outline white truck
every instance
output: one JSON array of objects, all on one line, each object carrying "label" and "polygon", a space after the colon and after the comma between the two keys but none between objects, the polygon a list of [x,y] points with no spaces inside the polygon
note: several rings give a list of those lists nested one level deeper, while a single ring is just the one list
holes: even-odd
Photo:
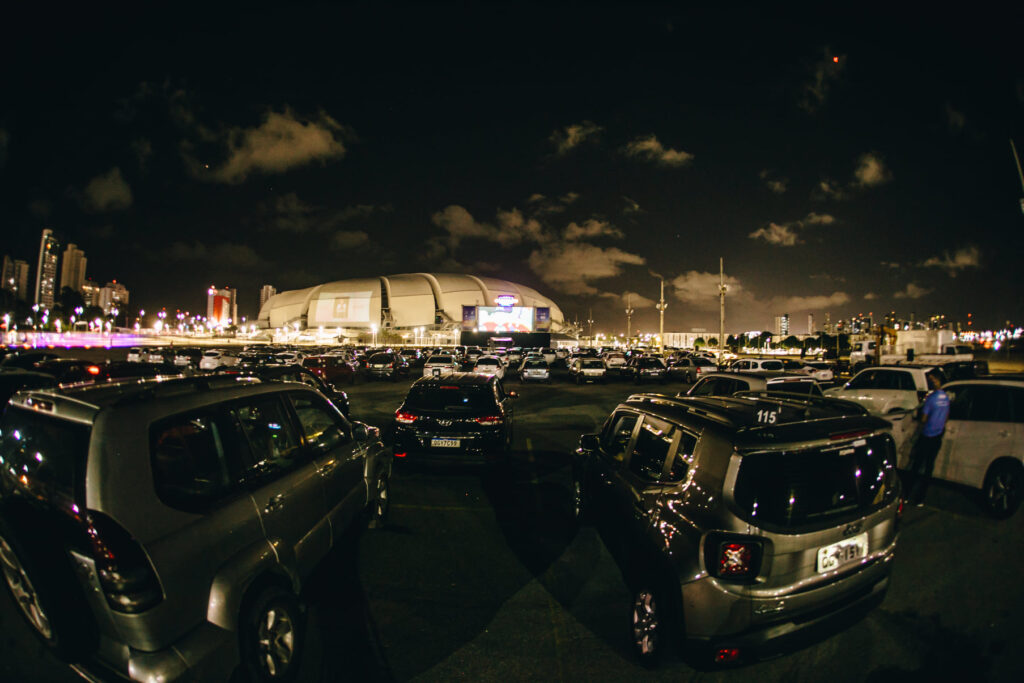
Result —
[{"label": "white truck", "polygon": [[[880,364],[891,364],[910,361],[917,363],[943,363],[953,361],[970,361],[974,359],[973,349],[970,345],[956,342],[956,334],[949,330],[902,330],[897,332],[896,345],[882,347]],[[876,352],[876,342],[872,340],[851,341],[850,367],[856,369],[860,366],[874,363]]]}]

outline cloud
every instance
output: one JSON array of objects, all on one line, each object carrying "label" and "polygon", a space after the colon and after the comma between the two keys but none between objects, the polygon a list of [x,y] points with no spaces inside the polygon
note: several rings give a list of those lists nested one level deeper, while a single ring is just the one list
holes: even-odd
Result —
[{"label": "cloud", "polygon": [[854,172],[854,184],[860,187],[864,188],[877,186],[889,181],[892,177],[891,173],[886,167],[881,157],[875,152],[863,154],[858,160],[858,165]]},{"label": "cloud", "polygon": [[332,237],[331,242],[331,246],[338,250],[353,249],[359,247],[365,246],[369,244],[369,235],[363,231],[336,231]]},{"label": "cloud", "polygon": [[882,267],[892,270],[896,270],[902,267],[900,263],[887,261],[883,261],[879,263]]},{"label": "cloud", "polygon": [[771,310],[777,310],[793,312],[811,311],[840,306],[850,302],[850,296],[844,292],[836,291],[829,295],[777,297],[771,299]]},{"label": "cloud", "polygon": [[609,292],[600,293],[601,297],[614,301],[623,307],[623,313],[627,305],[635,310],[650,308],[654,307],[656,302],[654,300],[633,291],[627,291],[620,294]]},{"label": "cloud", "polygon": [[609,237],[620,238],[624,236],[622,231],[605,221],[600,221],[592,218],[583,222],[582,226],[572,221],[566,228],[564,234],[565,240],[574,241],[599,237]]},{"label": "cloud", "polygon": [[642,265],[646,262],[643,257],[623,251],[617,248],[605,248],[583,243],[565,243],[546,246],[531,253],[528,259],[529,266],[546,284],[566,294],[573,295],[596,294],[600,291],[590,284],[592,281],[621,275],[623,265]]},{"label": "cloud", "polygon": [[123,177],[119,167],[115,167],[107,173],[96,177],[90,180],[85,187],[81,202],[86,210],[97,212],[126,209],[131,206],[133,199],[131,189]]},{"label": "cloud", "polygon": [[458,205],[450,205],[432,215],[431,222],[442,229],[448,234],[447,241],[450,247],[454,249],[465,239],[474,238],[481,238],[496,241],[497,229],[492,225],[477,222],[466,208]]},{"label": "cloud", "polygon": [[788,188],[789,178],[782,178],[772,177],[773,175],[767,168],[759,173],[759,178],[764,181],[767,188],[772,192],[778,194],[784,194]]},{"label": "cloud", "polygon": [[[719,292],[720,278],[718,273],[689,271],[672,279],[671,283],[676,298],[691,307],[699,309],[710,310],[719,307]],[[732,276],[725,276],[725,283],[727,290],[727,296],[731,302],[741,301],[749,298],[746,292],[738,279]]]},{"label": "cloud", "polygon": [[846,199],[849,195],[839,184],[829,179],[823,179],[819,184],[815,191],[814,196],[817,198],[829,198],[839,200]]},{"label": "cloud", "polygon": [[562,156],[584,143],[587,139],[592,139],[604,129],[590,121],[584,121],[578,124],[572,124],[554,132],[549,136],[549,140],[556,147],[556,155]]},{"label": "cloud", "polygon": [[678,167],[688,164],[695,156],[685,151],[665,148],[655,135],[651,134],[645,137],[637,138],[629,142],[623,149],[624,155],[634,157],[653,162],[660,165]]},{"label": "cloud", "polygon": [[824,104],[833,83],[839,79],[845,66],[845,55],[835,55],[826,47],[821,58],[813,64],[809,80],[803,84],[799,106],[809,113],[814,113]]},{"label": "cloud", "polygon": [[812,212],[802,219],[781,224],[770,222],[768,226],[757,229],[747,236],[752,239],[761,239],[770,244],[781,246],[792,246],[804,242],[799,237],[797,231],[808,226],[829,225],[835,223],[835,218],[828,214],[821,214]]},{"label": "cloud", "polygon": [[747,236],[752,239],[763,239],[766,243],[782,246],[793,246],[801,242],[798,238],[796,233],[791,227],[770,222],[768,226],[760,228]]},{"label": "cloud", "polygon": [[527,199],[527,203],[536,203],[545,200],[545,195],[538,193],[534,193]]},{"label": "cloud", "polygon": [[250,128],[232,127],[220,136],[227,149],[227,159],[221,166],[212,169],[208,164],[198,162],[190,153],[186,157],[194,174],[201,179],[230,184],[238,184],[245,181],[253,172],[280,173],[316,162],[323,163],[344,157],[346,149],[340,139],[346,130],[324,111],[311,118],[299,118],[287,107],[283,112],[267,111],[261,124]]},{"label": "cloud", "polygon": [[948,101],[944,105],[943,113],[948,131],[952,133],[958,133],[964,130],[966,123],[966,117],[964,113],[955,109]]},{"label": "cloud", "polygon": [[934,267],[946,270],[951,277],[956,277],[959,271],[969,268],[980,268],[981,253],[977,246],[969,246],[956,250],[952,255],[947,251],[941,256],[932,256],[920,264],[924,267]]},{"label": "cloud", "polygon": [[897,292],[892,296],[897,299],[919,299],[934,291],[931,289],[924,288],[912,282],[908,284],[904,290]]},{"label": "cloud", "polygon": [[873,301],[878,299],[878,295],[873,292],[869,292],[865,294],[863,298],[868,301]]},{"label": "cloud", "polygon": [[191,263],[214,264],[218,266],[229,266],[254,269],[269,267],[271,265],[258,255],[252,247],[246,244],[225,243],[209,246],[200,242],[196,242],[190,245],[181,241],[172,243],[165,253],[168,258],[178,261],[185,261]]},{"label": "cloud", "polygon": [[622,197],[626,205],[624,209],[623,208],[623,213],[627,215],[642,212],[640,205],[636,201],[624,195]]}]

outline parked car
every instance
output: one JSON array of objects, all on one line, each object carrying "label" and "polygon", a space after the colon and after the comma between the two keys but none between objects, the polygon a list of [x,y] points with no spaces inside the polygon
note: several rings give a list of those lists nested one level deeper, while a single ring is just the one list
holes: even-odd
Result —
[{"label": "parked car", "polygon": [[16,349],[5,355],[0,362],[0,368],[6,369],[17,368],[25,370],[32,370],[36,364],[41,362],[61,359],[60,355],[53,352],[33,349]]},{"label": "parked car", "polygon": [[523,383],[536,381],[541,382],[550,383],[551,379],[549,365],[539,356],[526,358],[522,363],[519,370],[520,379]]},{"label": "parked car", "polygon": [[318,391],[328,399],[336,408],[340,412],[347,417],[350,411],[350,403],[347,393],[327,384],[323,379],[304,366],[296,365],[270,364],[247,368],[222,368],[221,373],[243,377],[254,377],[264,381],[295,382],[304,384]]},{"label": "parked car", "polygon": [[514,436],[514,402],[518,394],[506,391],[497,376],[471,373],[457,373],[443,378],[423,377],[413,383],[404,401],[395,413],[393,450],[395,457],[416,461],[433,461],[466,464],[482,464],[503,459],[511,448]]},{"label": "parked car", "polygon": [[592,382],[599,383],[603,383],[607,381],[607,367],[602,359],[587,357],[579,357],[573,361],[569,367],[569,376],[578,384],[582,384]]},{"label": "parked car", "polygon": [[436,354],[429,357],[423,367],[423,376],[428,377],[447,376],[459,371],[460,364],[454,355],[444,354]]},{"label": "parked car", "polygon": [[682,381],[691,383],[695,382],[700,374],[699,366],[696,363],[697,359],[689,357],[676,357],[669,360],[669,375],[678,378]]},{"label": "parked car", "polygon": [[832,363],[811,361],[803,363],[804,369],[803,371],[820,382],[832,382],[835,378],[835,367]]},{"label": "parked car", "polygon": [[301,365],[332,387],[336,387],[347,384],[354,384],[356,376],[356,370],[353,364],[340,355],[317,355],[304,358]]},{"label": "parked car", "polygon": [[125,359],[129,362],[142,362],[144,353],[142,347],[133,347],[129,348]]},{"label": "parked car", "polygon": [[[981,490],[987,510],[995,517],[1005,518],[1014,514],[1019,508],[1024,490],[1024,376],[997,376],[989,378],[949,382],[942,387],[950,397],[950,412],[932,477]],[[900,465],[906,467],[909,463],[905,458]]]},{"label": "parked car", "polygon": [[367,360],[367,367],[370,377],[384,379],[389,379],[394,382],[400,377],[407,377],[409,374],[409,366],[407,361],[399,353],[390,352],[380,352],[372,354]]},{"label": "parked car", "polygon": [[142,362],[171,365],[174,357],[174,348],[151,347],[146,349],[142,357]]},{"label": "parked car", "polygon": [[775,371],[780,372],[784,370],[784,365],[782,360],[776,359],[745,358],[732,361],[726,368],[725,371],[730,372],[755,371]]},{"label": "parked car", "polygon": [[627,363],[625,354],[618,352],[609,352],[603,355],[608,370],[618,372],[624,369]]},{"label": "parked car", "polygon": [[632,594],[630,621],[623,624],[638,658],[654,663],[665,650],[685,644],[721,665],[770,655],[780,640],[827,627],[832,619],[880,603],[888,587],[901,509],[900,484],[889,423],[845,402],[818,398],[793,399],[774,397],[672,398],[654,394],[633,395],[613,411],[600,433],[583,435],[573,461],[572,509],[577,521],[596,523]]},{"label": "parked car", "polygon": [[192,347],[175,347],[172,362],[173,365],[181,369],[198,369],[199,364],[203,356],[203,349]]},{"label": "parked car", "polygon": [[926,375],[931,372],[938,373],[942,383],[945,379],[941,372],[933,366],[913,365],[871,367],[861,370],[844,385],[826,390],[825,395],[854,401],[863,404],[871,413],[884,414],[915,410],[929,391]]},{"label": "parked car", "polygon": [[822,392],[816,380],[809,376],[797,373],[747,372],[718,372],[705,374],[686,392],[685,396],[730,396],[742,391],[765,391],[775,393],[797,394],[813,396],[822,396]]},{"label": "parked car", "polygon": [[375,428],[349,421],[315,391],[301,386],[205,375],[200,377],[19,392],[0,419],[0,454],[7,465],[0,474],[0,549],[5,583],[23,617],[42,642],[64,659],[81,661],[85,670],[99,664],[109,677],[143,681],[229,680],[240,664],[249,680],[287,680],[295,676],[306,633],[300,595],[307,578],[347,530],[367,519],[379,525],[388,511],[391,459]]},{"label": "parked car", "polygon": [[198,364],[198,369],[207,371],[216,369],[220,367],[230,367],[236,365],[240,362],[239,356],[220,349],[208,349],[203,351]]},{"label": "parked car", "polygon": [[58,381],[52,374],[18,368],[3,368],[0,372],[0,412],[14,394],[20,390],[42,388],[56,387]]},{"label": "parked car", "polygon": [[500,379],[504,378],[505,368],[503,361],[496,356],[479,356],[474,364],[472,372],[482,374],[492,374],[496,376]]},{"label": "parked car", "polygon": [[643,356],[633,359],[629,367],[632,375],[633,381],[638,384],[648,381],[654,381],[665,383],[668,378],[668,368],[663,359],[655,356]]}]

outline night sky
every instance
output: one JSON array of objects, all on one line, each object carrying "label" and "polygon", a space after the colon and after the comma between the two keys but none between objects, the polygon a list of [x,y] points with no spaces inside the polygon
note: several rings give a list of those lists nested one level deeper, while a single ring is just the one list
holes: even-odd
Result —
[{"label": "night sky", "polygon": [[240,314],[255,316],[260,284],[292,289],[344,278],[422,271],[484,274],[529,285],[558,302],[569,319],[594,315],[596,330],[624,330],[624,294],[632,293],[635,327],[657,327],[658,276],[666,279],[666,330],[718,328],[718,257],[725,258],[729,330],[771,329],[774,315],[790,313],[793,332],[804,333],[808,312],[819,322],[871,311],[923,318],[937,312],[984,327],[1024,321],[1022,190],[1009,142],[1024,148],[1024,12],[988,9],[983,17],[956,15],[903,18],[881,10],[786,16],[777,6],[720,13],[660,5],[509,5],[474,7],[372,4],[343,6],[290,6],[230,11],[175,4],[153,8],[56,10],[6,26],[0,82],[0,220],[3,252],[34,265],[42,227],[86,251],[89,278],[101,284],[116,278],[132,291],[132,308],[204,311],[209,285],[238,287]]}]

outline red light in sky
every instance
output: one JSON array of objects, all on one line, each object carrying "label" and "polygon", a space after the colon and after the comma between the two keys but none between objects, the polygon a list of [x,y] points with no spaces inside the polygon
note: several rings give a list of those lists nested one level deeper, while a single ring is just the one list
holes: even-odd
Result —
[{"label": "red light in sky", "polygon": [[838,55],[833,57],[833,62],[836,63],[840,62],[839,61]]}]

